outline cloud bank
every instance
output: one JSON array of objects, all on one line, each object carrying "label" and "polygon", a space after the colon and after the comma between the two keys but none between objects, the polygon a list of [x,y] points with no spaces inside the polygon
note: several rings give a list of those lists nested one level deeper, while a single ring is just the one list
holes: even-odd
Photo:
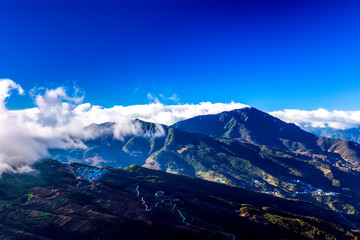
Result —
[{"label": "cloud bank", "polygon": [[[0,79],[0,173],[5,171],[16,172],[22,172],[31,170],[31,165],[38,160],[48,156],[48,150],[54,148],[64,149],[69,148],[86,148],[82,140],[92,139],[104,134],[111,134],[117,139],[121,140],[128,135],[160,136],[164,134],[163,128],[159,124],[154,133],[142,132],[140,124],[135,119],[161,124],[170,125],[178,121],[201,115],[218,113],[246,107],[247,105],[232,102],[227,104],[204,102],[198,104],[164,105],[157,101],[151,104],[127,106],[115,106],[111,108],[105,108],[87,103],[83,103],[83,97],[76,94],[69,96],[64,88],[34,90],[30,92],[37,107],[22,110],[10,111],[6,108],[6,101],[14,91],[24,95],[24,90],[17,84],[9,79]],[[112,122],[116,124],[109,128],[92,128],[87,126],[100,123]]]},{"label": "cloud bank", "polygon": [[342,130],[351,128],[356,127],[360,125],[360,111],[330,111],[323,109],[321,109],[310,111],[291,109],[286,109],[282,111],[277,111],[269,113],[273,116],[279,118],[285,122],[294,123],[299,126],[308,127],[321,128],[328,127]]}]

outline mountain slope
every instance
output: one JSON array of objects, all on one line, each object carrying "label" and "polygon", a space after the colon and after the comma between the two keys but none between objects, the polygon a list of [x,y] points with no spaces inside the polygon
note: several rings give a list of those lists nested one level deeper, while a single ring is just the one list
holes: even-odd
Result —
[{"label": "mountain slope", "polygon": [[158,150],[163,146],[167,132],[167,127],[163,126],[164,133],[160,135],[156,135],[159,125],[145,122],[136,119],[133,123],[141,126],[141,134],[135,135],[128,135],[121,139],[115,138],[113,134],[115,126],[115,123],[92,124],[85,130],[90,130],[95,133],[97,132],[104,133],[93,139],[85,140],[84,143],[87,147],[86,149],[69,149],[65,150],[61,149],[51,149],[50,153],[52,158],[63,162],[72,161],[78,161],[97,166],[126,167],[134,164],[143,165],[146,159],[154,152]]},{"label": "mountain slope", "polygon": [[64,164],[51,160],[46,160],[34,165],[38,173],[14,174],[4,174],[2,180],[7,184],[1,184],[0,219],[0,235],[6,239],[158,239],[275,239],[355,239],[354,234],[350,232],[348,215],[343,216],[306,202],[283,199],[239,188],[180,175],[175,175],[134,166],[125,169],[95,168],[80,164]]},{"label": "mountain slope", "polygon": [[236,139],[247,141],[253,143],[275,147],[282,148],[284,149],[284,144],[282,140],[283,138],[292,142],[300,142],[312,147],[316,147],[316,137],[312,134],[306,132],[302,130],[294,124],[289,124],[284,122],[279,119],[274,117],[255,108],[245,108],[212,115],[207,115],[195,117],[187,120],[181,121],[172,126],[185,130],[202,133],[203,134]]},{"label": "mountain slope", "polygon": [[[84,142],[90,148],[84,149],[57,150],[55,157],[64,161],[73,160],[88,163],[89,159],[101,161],[98,165],[106,165],[114,167],[126,167],[134,163],[154,169],[175,173],[179,173],[219,182],[245,187],[249,189],[256,190],[279,196],[306,200],[331,209],[353,214],[358,214],[360,210],[358,203],[360,199],[360,186],[352,183],[360,181],[360,175],[346,166],[350,164],[340,157],[342,145],[337,145],[330,141],[324,141],[321,145],[337,146],[331,150],[339,152],[332,157],[318,154],[309,154],[305,152],[291,152],[282,149],[240,141],[229,138],[222,138],[186,131],[172,127],[162,126],[164,136],[147,134],[125,137],[123,141],[115,139],[112,135],[104,135],[100,138]],[[144,133],[157,129],[155,124],[141,122]],[[104,127],[100,125],[91,127]],[[341,154],[349,154],[345,152]]]},{"label": "mountain slope", "polygon": [[180,173],[200,177],[206,179],[245,187],[249,189],[254,189],[275,195],[307,200],[335,210],[345,211],[356,215],[360,210],[358,205],[360,188],[352,183],[360,181],[360,174],[354,171],[341,169],[322,159],[318,159],[270,148],[265,146],[259,146],[230,139],[222,138],[217,138],[185,131],[174,128],[169,128],[164,147],[150,156],[146,161],[145,167],[171,172]]},{"label": "mountain slope", "polygon": [[179,122],[172,126],[185,130],[204,134],[230,138],[257,144],[258,145],[264,145],[283,150],[285,150],[312,157],[319,155],[327,160],[332,161],[334,166],[340,166],[359,171],[360,149],[360,144],[338,139],[330,139],[322,137],[318,137],[310,133],[304,131],[294,124],[290,124],[254,108],[245,108],[213,115],[208,115],[200,116]]}]

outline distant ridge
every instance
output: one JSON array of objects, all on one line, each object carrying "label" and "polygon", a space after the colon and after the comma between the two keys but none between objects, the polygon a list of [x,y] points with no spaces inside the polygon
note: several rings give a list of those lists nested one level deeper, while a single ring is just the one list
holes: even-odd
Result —
[{"label": "distant ridge", "polygon": [[318,128],[305,126],[301,126],[301,128],[318,136],[341,139],[355,142],[360,143],[360,127],[351,128],[342,130],[343,129],[336,129],[328,127],[324,128]]}]

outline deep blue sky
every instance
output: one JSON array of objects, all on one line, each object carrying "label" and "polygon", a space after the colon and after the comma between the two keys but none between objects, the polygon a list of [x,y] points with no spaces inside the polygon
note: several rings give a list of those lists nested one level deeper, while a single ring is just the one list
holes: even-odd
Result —
[{"label": "deep blue sky", "polygon": [[[142,104],[148,103],[147,94],[170,96],[176,92],[181,103],[197,103],[202,101],[221,102],[235,101],[251,105],[266,111],[294,108],[310,110],[320,108],[346,110],[360,110],[360,1],[282,0],[236,0],[232,1],[194,0],[142,0],[93,1],[37,0],[26,1],[12,0],[1,0],[0,5],[1,20],[0,25],[0,78],[11,78],[27,91],[34,87],[79,86],[86,94],[85,102],[104,106]],[[30,97],[12,97],[7,105],[12,109],[31,105]],[[169,100],[163,103],[176,103]]]}]

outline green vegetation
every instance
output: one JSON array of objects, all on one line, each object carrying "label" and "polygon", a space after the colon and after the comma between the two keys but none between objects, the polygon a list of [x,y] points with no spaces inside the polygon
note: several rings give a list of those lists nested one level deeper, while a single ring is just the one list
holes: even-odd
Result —
[{"label": "green vegetation", "polygon": [[247,204],[245,204],[240,208],[239,212],[241,216],[250,219],[250,220],[263,225],[272,225],[277,228],[284,229],[290,233],[296,235],[300,235],[305,238],[314,239],[338,239],[343,233],[348,239],[355,238],[352,233],[348,232],[343,228],[337,226],[333,226],[332,225],[333,229],[323,221],[317,218],[311,217],[306,217],[289,213],[284,213],[269,207],[263,207],[259,209]]},{"label": "green vegetation", "polygon": [[33,194],[35,193],[31,192],[27,194],[29,195],[28,196],[27,201],[31,201],[31,199],[35,196]]},{"label": "green vegetation", "polygon": [[24,195],[31,187],[36,186],[41,186],[45,184],[46,182],[41,178],[39,178],[38,173],[34,172],[35,173],[13,174],[7,173],[3,173],[0,177],[0,199],[4,200],[17,198],[18,197]]}]

